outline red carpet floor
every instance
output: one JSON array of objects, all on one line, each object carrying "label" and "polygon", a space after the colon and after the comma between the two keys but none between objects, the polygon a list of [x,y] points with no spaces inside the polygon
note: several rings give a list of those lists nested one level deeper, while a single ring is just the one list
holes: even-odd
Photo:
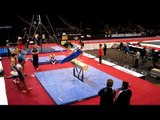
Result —
[{"label": "red carpet floor", "polygon": [[[160,87],[157,86],[142,79],[134,77],[128,74],[115,69],[104,64],[98,66],[98,62],[92,59],[83,56],[80,58],[84,61],[83,62],[88,64],[101,70],[118,78],[122,80],[128,81],[130,84],[130,89],[132,90],[133,94],[131,100],[131,105],[160,105]],[[33,67],[31,61],[26,61],[25,66],[25,73],[27,74],[26,79],[26,83],[33,89],[31,92],[24,94],[19,91],[17,87],[13,84],[12,79],[7,79],[5,78],[6,85],[6,89],[8,100],[8,104],[11,105],[55,105],[54,101],[52,101],[52,100],[39,82],[36,77],[33,76],[34,72],[36,72]],[[54,65],[48,64],[46,65],[40,65],[38,71],[43,71],[70,67],[72,66],[70,62],[63,64],[56,63],[58,64]],[[73,103],[72,105],[98,105],[99,103],[99,98],[98,96],[89,99]],[[10,73],[10,59],[8,58],[3,58],[2,63],[5,73],[5,77],[6,77],[11,74]],[[70,54],[71,51],[68,50],[67,52],[60,52],[62,53],[57,52],[54,54],[59,55],[66,55]],[[49,54],[45,53],[47,54],[39,54],[39,56],[48,56]],[[32,56],[27,54],[26,58],[31,58]]]}]

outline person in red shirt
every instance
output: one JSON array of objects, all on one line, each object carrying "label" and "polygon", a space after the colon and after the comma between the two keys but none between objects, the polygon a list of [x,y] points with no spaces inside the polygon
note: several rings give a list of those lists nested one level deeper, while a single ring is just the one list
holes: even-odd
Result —
[{"label": "person in red shirt", "polygon": [[102,44],[99,44],[98,54],[99,58],[99,64],[98,65],[102,64],[102,59],[103,51]]}]

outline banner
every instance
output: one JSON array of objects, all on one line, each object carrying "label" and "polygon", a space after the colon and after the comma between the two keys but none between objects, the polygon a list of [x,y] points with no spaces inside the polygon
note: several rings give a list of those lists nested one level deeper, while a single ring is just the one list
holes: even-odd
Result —
[{"label": "banner", "polygon": [[124,37],[135,37],[142,36],[142,34],[140,33],[134,33],[132,34],[111,34],[111,38],[115,38]]}]

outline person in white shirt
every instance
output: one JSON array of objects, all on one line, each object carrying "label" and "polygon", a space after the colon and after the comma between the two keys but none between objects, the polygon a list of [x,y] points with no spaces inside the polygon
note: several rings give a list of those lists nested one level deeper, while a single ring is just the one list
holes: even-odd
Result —
[{"label": "person in white shirt", "polygon": [[139,67],[139,65],[140,53],[138,49],[136,49],[135,56],[135,63],[134,67],[137,68]]}]

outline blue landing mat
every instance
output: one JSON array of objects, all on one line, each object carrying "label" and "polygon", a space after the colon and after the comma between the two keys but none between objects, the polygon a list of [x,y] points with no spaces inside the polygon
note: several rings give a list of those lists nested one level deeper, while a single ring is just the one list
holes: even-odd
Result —
[{"label": "blue landing mat", "polygon": [[49,47],[51,48],[58,52],[62,51],[66,51],[66,49],[62,47],[58,46],[51,46],[53,47]]},{"label": "blue landing mat", "polygon": [[[66,49],[60,46],[54,46],[50,47],[42,47],[42,50],[41,47],[38,48],[40,53],[44,53],[57,52],[66,51]],[[32,47],[31,49],[30,47],[27,51],[22,51],[26,54],[31,54]]]},{"label": "blue landing mat", "polygon": [[[39,57],[39,62],[38,60],[39,65],[46,64],[50,64],[50,57],[48,56],[44,57]],[[64,55],[57,55],[56,58],[56,62],[58,62],[62,60],[67,56]],[[33,60],[32,58],[31,61]]]},{"label": "blue landing mat", "polygon": [[35,75],[38,79],[44,88],[53,100],[58,105],[62,105],[72,103],[81,100],[89,98],[98,95],[98,91],[102,88],[106,86],[106,82],[109,78],[114,80],[114,82],[113,89],[117,89],[121,87],[122,81],[119,79],[118,79],[91,66],[90,65],[88,70],[84,72],[84,82],[80,81],[80,80],[73,76],[73,68],[69,68],[54,70],[42,72],[39,72],[35,73]]},{"label": "blue landing mat", "polygon": [[8,54],[8,49],[6,48],[0,48],[0,55],[1,57],[9,55]]}]

